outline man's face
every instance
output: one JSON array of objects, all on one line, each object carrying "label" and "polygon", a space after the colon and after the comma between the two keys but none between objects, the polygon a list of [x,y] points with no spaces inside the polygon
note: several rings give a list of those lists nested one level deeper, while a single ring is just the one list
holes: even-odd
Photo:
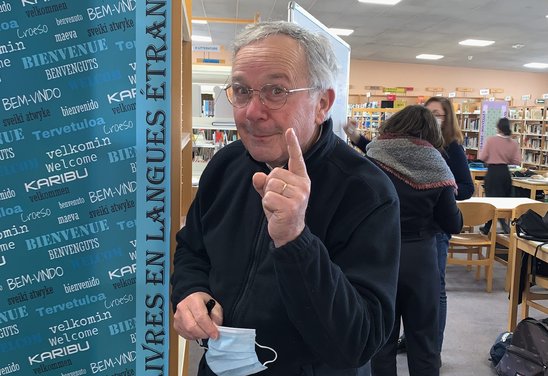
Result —
[{"label": "man's face", "polygon": [[[329,101],[316,90],[305,91],[290,93],[284,106],[275,110],[270,109],[261,102],[258,92],[254,92],[253,96],[246,106],[239,108],[234,107],[234,118],[240,137],[246,148],[255,160],[265,162],[274,167],[284,165],[288,159],[288,153],[284,134],[286,129],[294,128],[303,152],[306,152],[315,141],[319,131],[319,126],[323,121],[329,107],[324,104]],[[279,85],[287,89],[305,88],[309,86],[307,65],[304,53],[297,42],[288,36],[280,35],[274,35],[241,48],[233,61],[232,72],[232,82],[253,89],[260,90],[264,85],[271,84]]]}]

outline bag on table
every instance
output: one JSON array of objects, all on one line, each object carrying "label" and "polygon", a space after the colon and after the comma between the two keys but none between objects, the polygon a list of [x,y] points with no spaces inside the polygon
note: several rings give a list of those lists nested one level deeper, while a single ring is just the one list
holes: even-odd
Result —
[{"label": "bag on table", "polygon": [[513,220],[513,224],[515,224],[516,228],[516,235],[524,239],[544,242],[548,241],[548,212],[543,216],[540,215],[533,210],[529,209],[523,214],[518,218]]},{"label": "bag on table", "polygon": [[536,248],[534,256],[523,252],[521,263],[522,261],[521,278],[519,288],[519,295],[518,302],[521,304],[522,294],[525,284],[529,282],[526,278],[528,274],[527,269],[528,258],[531,257],[531,265],[532,285],[536,284],[535,279],[537,275],[542,276],[548,276],[548,263],[538,259],[536,256],[541,248],[548,243],[548,212],[543,216],[530,209],[518,218],[514,218],[512,222],[516,227],[516,235],[523,239],[541,242]]},{"label": "bag on table", "polygon": [[[516,235],[521,238],[541,242],[536,248],[535,254],[532,259],[532,268],[533,282],[536,275],[548,276],[548,264],[536,258],[536,256],[542,246],[544,246],[548,241],[548,212],[543,216],[530,209],[518,218],[513,220],[513,223],[516,227]],[[526,264],[526,259],[527,255],[524,255],[522,262]]]},{"label": "bag on table", "polygon": [[507,348],[505,353],[498,363],[495,368],[499,376],[548,376],[548,318],[541,321],[531,318],[526,318],[519,322],[512,336],[511,343]]}]

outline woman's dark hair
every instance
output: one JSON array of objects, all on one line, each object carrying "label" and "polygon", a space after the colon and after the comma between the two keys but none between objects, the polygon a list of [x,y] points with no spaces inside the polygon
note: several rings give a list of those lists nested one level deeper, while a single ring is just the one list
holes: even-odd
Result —
[{"label": "woman's dark hair", "polygon": [[512,133],[511,129],[510,128],[510,122],[508,118],[500,118],[497,124],[497,128],[502,134],[506,136],[510,136]]},{"label": "woman's dark hair", "polygon": [[399,136],[415,137],[426,141],[439,150],[443,146],[444,142],[440,128],[437,123],[436,119],[432,113],[422,105],[410,105],[393,115],[379,127],[379,134],[389,134]]}]

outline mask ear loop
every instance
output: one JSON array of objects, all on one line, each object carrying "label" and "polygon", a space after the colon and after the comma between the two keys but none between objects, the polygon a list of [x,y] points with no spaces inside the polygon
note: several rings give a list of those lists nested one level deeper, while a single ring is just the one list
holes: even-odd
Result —
[{"label": "mask ear loop", "polygon": [[277,356],[278,356],[277,352],[272,348],[267,346],[263,346],[255,342],[255,345],[261,348],[270,350],[271,351],[274,353],[274,359],[267,361],[264,364],[263,362],[263,366],[265,366],[268,364],[273,362],[277,360]]}]

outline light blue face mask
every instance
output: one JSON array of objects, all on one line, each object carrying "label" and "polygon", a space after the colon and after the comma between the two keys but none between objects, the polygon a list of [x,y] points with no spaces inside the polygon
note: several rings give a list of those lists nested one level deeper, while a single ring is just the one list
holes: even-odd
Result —
[{"label": "light blue face mask", "polygon": [[[208,339],[208,349],[205,356],[209,368],[218,376],[243,376],[257,373],[267,369],[266,364],[273,362],[277,359],[277,355],[276,351],[269,347],[259,345],[255,341],[256,334],[255,329],[235,328],[218,326],[219,334],[218,339]],[[255,344],[259,347],[271,350],[275,355],[274,359],[261,364],[258,359],[255,349]]]}]

